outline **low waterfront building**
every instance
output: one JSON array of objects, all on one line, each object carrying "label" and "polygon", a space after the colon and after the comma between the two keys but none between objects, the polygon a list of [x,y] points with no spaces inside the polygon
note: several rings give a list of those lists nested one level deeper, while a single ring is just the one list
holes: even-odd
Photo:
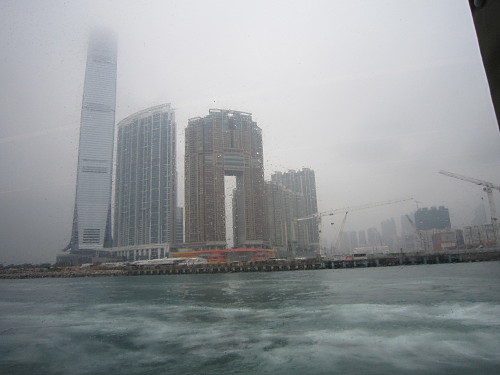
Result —
[{"label": "low waterfront building", "polygon": [[441,251],[455,249],[457,248],[457,236],[455,231],[439,231],[441,232],[434,233],[432,237],[433,249],[435,251]]},{"label": "low waterfront building", "polygon": [[148,260],[166,258],[170,257],[170,252],[171,250],[170,243],[157,243],[140,245],[136,245],[117,247],[110,249],[110,253],[113,258],[127,261]]},{"label": "low waterfront building", "polygon": [[172,253],[172,257],[177,258],[201,258],[206,260],[210,263],[244,262],[269,260],[276,257],[276,253],[273,249],[251,248],[240,248],[238,249],[229,249],[207,250],[203,250],[179,252]]},{"label": "low waterfront building", "polygon": [[489,247],[496,246],[497,242],[497,232],[492,224],[485,224],[487,225],[467,226],[463,228],[464,243],[466,248]]}]

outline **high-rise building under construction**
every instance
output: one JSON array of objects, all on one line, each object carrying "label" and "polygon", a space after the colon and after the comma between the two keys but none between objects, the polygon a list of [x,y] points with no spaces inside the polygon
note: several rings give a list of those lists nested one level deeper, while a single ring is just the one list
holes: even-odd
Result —
[{"label": "high-rise building under construction", "polygon": [[236,176],[236,185],[233,200],[233,214],[234,246],[249,248],[264,247],[264,181],[262,135],[261,130],[252,119],[251,114],[232,110],[211,109],[208,116],[189,119],[185,134],[185,241],[187,246],[195,250],[227,248],[225,204],[225,176]]}]

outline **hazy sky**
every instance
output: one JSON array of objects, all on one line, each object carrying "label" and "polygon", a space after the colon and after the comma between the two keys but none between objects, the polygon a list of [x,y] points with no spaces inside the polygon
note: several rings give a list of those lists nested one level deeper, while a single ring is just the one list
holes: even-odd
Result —
[{"label": "hazy sky", "polygon": [[[487,201],[480,187],[437,174],[440,168],[500,184],[500,140],[467,0],[255,1],[37,1],[3,0],[0,4],[0,263],[55,261],[56,253],[69,242],[74,201],[80,113],[88,36],[92,28],[104,26],[116,32],[118,40],[117,122],[135,112],[160,103],[172,103],[176,111],[180,155],[178,165],[183,166],[183,134],[188,118],[207,115],[210,108],[224,108],[251,112],[264,134],[265,173],[310,167],[316,171],[319,211],[413,196],[423,208],[442,204],[449,207],[454,227],[470,224],[477,206]],[[382,220],[415,211],[415,203],[409,202],[355,213],[347,220],[346,231],[379,225]],[[325,222],[324,243],[333,241],[335,229]],[[184,199],[180,180],[180,200]]]}]

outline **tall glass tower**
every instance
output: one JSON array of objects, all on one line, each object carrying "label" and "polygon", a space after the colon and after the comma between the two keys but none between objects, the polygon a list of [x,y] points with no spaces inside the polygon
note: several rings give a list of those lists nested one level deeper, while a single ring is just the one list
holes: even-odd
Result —
[{"label": "tall glass tower", "polygon": [[108,33],[98,32],[91,36],[88,48],[81,116],[77,174],[77,182],[73,224],[70,248],[73,253],[98,250],[111,246],[111,198],[115,115],[117,56],[117,44],[114,35]]},{"label": "tall glass tower", "polygon": [[176,242],[177,192],[176,148],[176,131],[175,114],[170,104],[164,104],[143,110],[132,115],[119,122],[117,126],[118,135],[117,140],[114,222],[114,245],[118,247],[151,244],[158,244],[167,243],[171,245]]}]

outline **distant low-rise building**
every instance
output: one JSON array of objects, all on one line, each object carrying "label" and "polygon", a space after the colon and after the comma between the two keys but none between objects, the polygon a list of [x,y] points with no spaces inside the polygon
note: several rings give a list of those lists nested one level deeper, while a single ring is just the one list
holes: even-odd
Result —
[{"label": "distant low-rise building", "polygon": [[432,234],[433,251],[441,251],[455,249],[457,248],[457,235],[455,231],[443,231]]},{"label": "distant low-rise building", "polygon": [[496,246],[497,242],[497,234],[493,225],[491,224],[485,224],[487,225],[470,226],[464,227],[463,230],[464,244],[466,248],[470,248],[487,247]]}]

